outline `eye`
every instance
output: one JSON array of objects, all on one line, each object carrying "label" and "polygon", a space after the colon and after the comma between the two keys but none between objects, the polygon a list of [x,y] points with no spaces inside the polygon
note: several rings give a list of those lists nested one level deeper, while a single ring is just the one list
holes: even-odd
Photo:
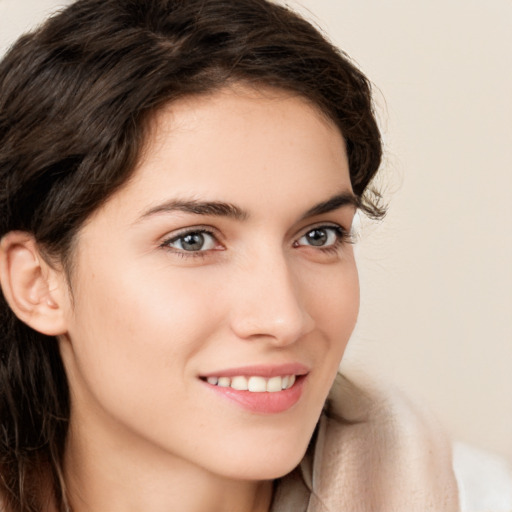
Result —
[{"label": "eye", "polygon": [[343,241],[345,237],[345,232],[341,227],[327,226],[320,226],[309,230],[295,242],[294,246],[307,246],[323,248],[332,247]]},{"label": "eye", "polygon": [[165,241],[162,245],[166,247],[186,252],[199,252],[211,250],[216,248],[218,244],[216,239],[212,233],[204,230],[196,230],[183,233]]}]

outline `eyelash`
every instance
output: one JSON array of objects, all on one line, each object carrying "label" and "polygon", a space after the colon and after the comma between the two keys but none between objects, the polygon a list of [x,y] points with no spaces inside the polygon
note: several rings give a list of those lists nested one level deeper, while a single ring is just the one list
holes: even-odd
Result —
[{"label": "eyelash", "polygon": [[334,232],[335,240],[331,245],[321,246],[307,245],[307,246],[321,251],[328,254],[331,253],[335,253],[345,244],[353,243],[354,241],[352,233],[339,225],[322,224],[324,225],[319,225],[310,227],[303,233],[293,245],[295,247],[301,247],[298,243],[299,240],[307,236],[314,231],[325,231],[330,230]]},{"label": "eyelash", "polygon": [[160,245],[160,247],[167,250],[180,257],[186,258],[191,257],[205,257],[207,253],[214,249],[193,251],[187,251],[182,249],[170,247],[170,244],[175,243],[190,235],[207,235],[218,242],[215,232],[210,229],[200,227],[188,229],[172,236],[172,237],[165,239]]},{"label": "eyelash", "polygon": [[[305,237],[315,231],[329,230],[333,232],[336,239],[331,245],[325,246],[303,245],[306,247],[310,247],[328,254],[337,252],[341,246],[354,242],[352,234],[340,225],[321,224],[323,225],[312,226],[305,230],[301,236],[293,243],[293,247],[296,248],[303,246],[298,243],[300,239]],[[182,249],[170,247],[170,244],[175,243],[190,235],[207,235],[218,243],[218,238],[213,230],[201,227],[197,227],[175,234],[171,237],[164,240],[159,246],[183,258],[190,258],[205,257],[211,251],[216,249],[210,249],[193,251],[189,251]]]}]

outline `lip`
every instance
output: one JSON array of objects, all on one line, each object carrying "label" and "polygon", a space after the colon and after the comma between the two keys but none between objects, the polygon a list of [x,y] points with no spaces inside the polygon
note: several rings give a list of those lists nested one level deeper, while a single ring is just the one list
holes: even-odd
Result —
[{"label": "lip", "polygon": [[260,376],[266,378],[278,376],[292,375],[301,376],[308,374],[310,370],[308,367],[300,363],[285,363],[287,364],[273,365],[255,365],[232,368],[211,372],[201,375],[201,378],[216,377],[229,377],[231,378],[237,376]]},{"label": "lip", "polygon": [[[252,413],[270,415],[282,413],[292,408],[301,398],[310,370],[304,365],[297,363],[286,364],[273,366],[263,365],[258,365],[227,369],[203,375],[200,379],[202,383],[210,391],[223,398],[228,400],[234,405]],[[286,375],[296,375],[296,381],[291,388],[276,392],[259,392],[242,391],[227,387],[222,387],[210,384],[205,380],[209,377],[260,376],[266,378]]]}]

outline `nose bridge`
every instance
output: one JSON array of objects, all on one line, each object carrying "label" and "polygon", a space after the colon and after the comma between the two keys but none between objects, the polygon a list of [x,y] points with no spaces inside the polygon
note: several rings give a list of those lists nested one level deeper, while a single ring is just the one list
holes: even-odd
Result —
[{"label": "nose bridge", "polygon": [[232,308],[232,327],[238,336],[244,339],[262,337],[272,339],[273,343],[285,345],[293,342],[313,328],[313,321],[308,313],[302,300],[299,276],[294,271],[289,260],[281,247],[270,247],[268,245],[253,255],[240,267],[237,282],[236,304]]}]

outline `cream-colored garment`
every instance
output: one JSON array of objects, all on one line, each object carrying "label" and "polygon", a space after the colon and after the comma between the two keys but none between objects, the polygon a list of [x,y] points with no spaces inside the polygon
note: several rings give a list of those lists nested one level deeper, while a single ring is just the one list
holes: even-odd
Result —
[{"label": "cream-colored garment", "polygon": [[455,512],[459,511],[457,486],[452,468],[451,446],[433,418],[416,407],[396,391],[358,382],[340,375],[336,380],[309,450],[298,468],[277,483],[271,512]]}]

